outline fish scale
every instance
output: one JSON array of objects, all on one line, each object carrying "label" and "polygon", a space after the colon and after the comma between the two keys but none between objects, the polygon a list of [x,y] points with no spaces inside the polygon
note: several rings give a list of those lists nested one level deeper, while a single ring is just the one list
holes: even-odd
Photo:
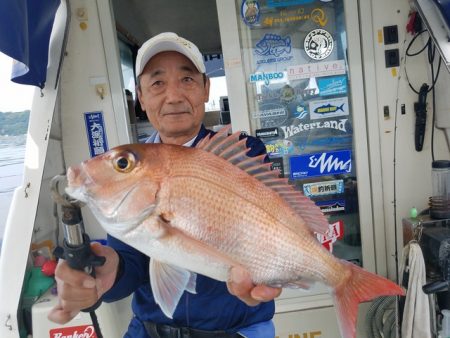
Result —
[{"label": "fish scale", "polygon": [[[263,206],[259,200],[257,205],[245,200],[245,192],[235,185],[237,192],[230,194],[232,187],[228,186],[229,190],[221,188],[230,182],[217,182],[210,183],[200,179],[196,180],[192,177],[188,180],[172,177],[171,184],[171,210],[174,214],[172,225],[181,228],[196,240],[203,241],[215,247],[220,251],[233,257],[240,257],[240,260],[247,269],[254,271],[254,280],[259,283],[270,283],[273,277],[266,278],[269,271],[278,276],[279,281],[281,275],[287,275],[291,278],[298,278],[291,273],[295,270],[298,274],[307,264],[303,264],[302,258],[305,254],[305,244],[300,251],[298,235],[279,224],[276,228],[277,220],[268,213],[264,213],[265,209],[271,209],[270,205]],[[197,201],[202,201],[196,205],[187,205],[184,201],[184,195],[197,196]],[[268,251],[267,244],[263,244],[253,250],[246,249],[259,243],[269,243],[273,251]],[[306,269],[301,272],[316,278],[319,274],[314,270],[310,271]],[[219,213],[217,207],[220,200],[220,210],[229,210],[228,215]],[[310,239],[310,246],[318,245],[316,240]],[[199,222],[197,215],[203,215],[203,219]],[[228,238],[227,242],[222,240],[222,234]],[[209,231],[203,231],[209,226]],[[204,172],[209,170],[204,168]],[[230,199],[230,195],[235,197]],[[227,220],[224,224],[222,220]]]},{"label": "fish scale", "polygon": [[[261,185],[257,180],[253,179],[237,168],[225,163],[214,161],[208,162],[212,159],[205,153],[196,156],[197,164],[187,156],[179,155],[173,162],[173,166],[178,169],[172,172],[172,176],[184,176],[192,178],[198,177],[200,185],[210,181],[215,186],[222,186],[231,189],[239,189],[239,198],[251,200],[254,205],[260,205],[260,210],[264,210],[273,214],[273,216],[281,222],[284,221],[285,225],[289,227],[292,223],[300,223],[302,222],[283,201],[278,194],[274,193],[272,189],[268,189],[265,185]],[[219,181],[217,180],[218,172],[222,171],[225,165],[230,172],[226,175],[221,175]],[[185,167],[184,163],[191,163],[190,167]],[[308,230],[304,225],[303,229],[307,234]],[[247,191],[252,191],[255,193],[249,195]],[[276,205],[276,208],[268,208],[272,205]],[[304,213],[310,213],[306,209]],[[196,193],[202,194],[201,190]],[[236,209],[233,205],[231,209]],[[209,197],[205,196],[202,200]],[[214,207],[218,207],[217,203]],[[296,228],[295,230],[301,230]]]},{"label": "fish scale", "polygon": [[230,268],[240,266],[248,270],[253,282],[279,286],[307,288],[315,281],[329,286],[337,312],[341,336],[347,338],[355,338],[358,303],[383,295],[400,295],[404,293],[398,285],[348,262],[336,258],[320,245],[313,232],[324,233],[328,230],[328,221],[318,207],[270,169],[261,156],[251,159],[246,156],[245,142],[238,141],[239,133],[228,136],[225,128],[213,137],[203,139],[195,149],[163,144],[123,145],[69,169],[67,194],[87,203],[107,232],[151,257],[150,262],[150,281],[155,300],[167,316],[171,317],[183,292],[195,292],[194,277],[196,272],[223,281],[227,281]]}]

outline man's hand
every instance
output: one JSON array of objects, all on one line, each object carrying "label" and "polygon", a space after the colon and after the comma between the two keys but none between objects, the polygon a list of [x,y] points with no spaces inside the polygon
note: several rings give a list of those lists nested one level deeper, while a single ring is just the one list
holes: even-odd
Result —
[{"label": "man's hand", "polygon": [[65,324],[72,319],[83,309],[89,308],[95,304],[101,296],[113,286],[117,273],[119,261],[119,257],[115,250],[107,246],[103,246],[97,243],[91,245],[93,253],[99,256],[104,256],[106,260],[104,265],[95,268],[96,277],[95,279],[87,273],[70,268],[67,262],[61,259],[59,261],[55,271],[55,277],[57,285],[59,304],[52,309],[48,316],[51,321],[61,324]]},{"label": "man's hand", "polygon": [[281,294],[282,288],[275,288],[263,285],[258,285],[256,286],[253,284],[249,274],[245,269],[238,267],[233,267],[230,272],[229,281],[228,279],[227,285],[229,292],[237,297],[250,306],[255,306],[262,302],[270,301],[277,297]]}]

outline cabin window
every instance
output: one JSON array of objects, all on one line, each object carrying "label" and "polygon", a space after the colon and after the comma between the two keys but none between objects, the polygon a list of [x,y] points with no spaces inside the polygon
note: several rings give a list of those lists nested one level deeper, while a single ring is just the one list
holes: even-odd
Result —
[{"label": "cabin window", "polygon": [[118,39],[121,66],[124,88],[129,90],[132,94],[134,99],[136,99],[135,90],[136,83],[135,80],[133,66],[133,56],[132,51],[129,45],[122,41],[123,40]]},{"label": "cabin window", "polygon": [[205,110],[207,112],[221,111],[220,103],[221,97],[225,97],[228,95],[227,90],[226,79],[224,69],[223,55],[219,53],[214,54],[203,54],[206,70],[206,74],[210,79],[210,94],[209,101],[206,103]]},{"label": "cabin window", "polygon": [[221,111],[220,102],[220,98],[228,95],[227,91],[226,78],[224,75],[219,77],[210,77],[210,95],[209,100],[206,104],[205,111]]}]

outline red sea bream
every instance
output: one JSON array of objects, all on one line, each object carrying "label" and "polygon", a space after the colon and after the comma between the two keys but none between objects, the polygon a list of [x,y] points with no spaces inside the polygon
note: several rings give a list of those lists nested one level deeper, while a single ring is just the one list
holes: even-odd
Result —
[{"label": "red sea bream", "polygon": [[329,287],[334,300],[342,337],[355,338],[358,303],[383,295],[401,295],[404,291],[393,282],[364,270],[356,265],[336,258],[318,242],[313,232],[324,233],[328,230],[328,221],[314,203],[278,176],[278,172],[270,170],[270,164],[263,163],[264,155],[252,158],[246,156],[245,139],[239,141],[239,132],[228,136],[226,129],[213,137],[202,140],[196,148],[190,148],[165,144],[137,144],[120,146],[69,169],[67,194],[86,202],[107,232],[151,257],[150,264],[150,281],[155,298],[165,314],[171,317],[183,292],[195,293],[195,276],[199,273],[221,281],[227,281],[230,267],[241,266],[249,272],[255,284],[265,284],[274,286],[307,288],[314,282],[321,282]]}]

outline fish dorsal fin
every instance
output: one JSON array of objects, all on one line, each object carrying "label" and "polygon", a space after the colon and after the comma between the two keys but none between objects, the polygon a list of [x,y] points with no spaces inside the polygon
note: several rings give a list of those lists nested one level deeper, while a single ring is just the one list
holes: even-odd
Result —
[{"label": "fish dorsal fin", "polygon": [[210,135],[199,142],[196,147],[212,153],[230,162],[258,180],[279,194],[304,221],[312,231],[324,234],[328,229],[328,221],[320,209],[314,202],[300,192],[294,189],[293,185],[289,184],[287,179],[283,178],[279,178],[279,172],[271,169],[271,163],[264,162],[265,154],[254,157],[250,157],[246,155],[249,149],[246,146],[246,139],[239,140],[240,132],[236,132],[230,135],[227,135],[231,128],[229,124],[213,136]]}]

